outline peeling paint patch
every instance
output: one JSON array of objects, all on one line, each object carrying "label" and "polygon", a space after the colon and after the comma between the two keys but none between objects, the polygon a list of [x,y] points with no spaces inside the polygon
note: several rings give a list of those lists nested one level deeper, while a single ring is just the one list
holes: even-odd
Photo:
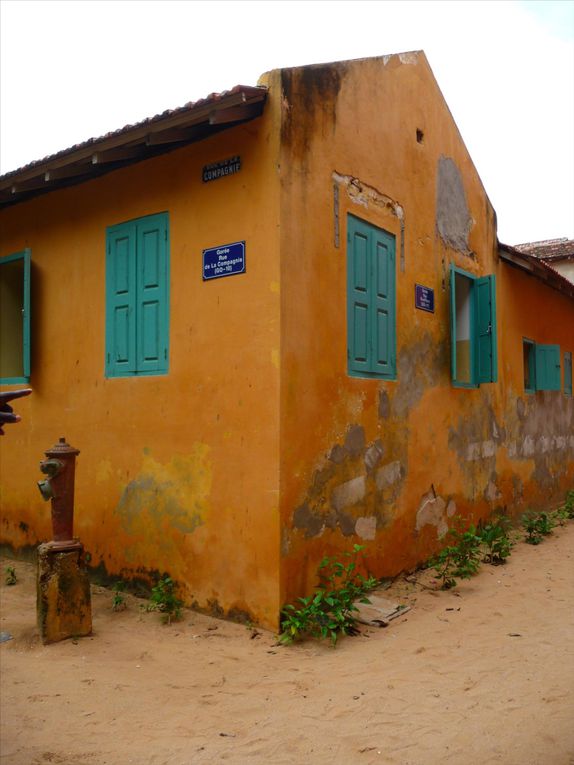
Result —
[{"label": "peeling paint patch", "polygon": [[384,447],[381,441],[378,438],[366,451],[364,460],[367,472],[371,472],[378,465],[384,454]]},{"label": "peeling paint patch", "polygon": [[416,532],[419,532],[425,525],[431,525],[435,527],[437,531],[437,536],[440,540],[448,533],[449,527],[446,518],[452,516],[457,508],[452,500],[448,504],[448,508],[445,500],[441,496],[436,496],[432,490],[423,495],[416,516]]},{"label": "peeling paint patch", "polygon": [[401,470],[401,465],[400,461],[395,461],[385,465],[378,470],[376,474],[376,485],[378,490],[382,490],[400,480],[402,475]]},{"label": "peeling paint patch", "polygon": [[484,492],[484,497],[489,503],[493,503],[500,500],[502,497],[502,495],[494,481],[490,480],[487,485]]},{"label": "peeling paint patch", "polygon": [[123,529],[131,536],[156,540],[159,545],[169,545],[170,539],[166,532],[167,527],[183,533],[190,533],[203,524],[208,510],[211,487],[211,466],[208,460],[209,446],[197,443],[190,455],[176,456],[168,463],[164,464],[158,462],[149,454],[144,455],[142,467],[137,477],[128,483],[115,510],[115,514],[119,516]]},{"label": "peeling paint patch", "polygon": [[416,65],[418,62],[418,52],[407,52],[405,53],[399,53],[398,56],[401,63],[411,65]]},{"label": "peeling paint patch", "polygon": [[331,494],[331,505],[337,512],[360,501],[364,498],[366,491],[366,476],[359,476],[348,481],[334,488]]},{"label": "peeling paint patch", "polygon": [[377,523],[377,519],[373,516],[368,517],[362,517],[358,518],[355,524],[355,533],[361,538],[365,540],[371,540],[375,539]]},{"label": "peeling paint patch", "polygon": [[461,174],[455,162],[449,157],[441,156],[438,162],[437,185],[436,222],[437,232],[444,243],[455,250],[467,255],[472,255],[469,246],[469,235],[473,222],[470,215],[462,178]]},{"label": "peeling paint patch", "polygon": [[355,203],[363,206],[367,208],[371,205],[377,207],[386,209],[401,221],[404,221],[404,211],[402,207],[398,202],[374,187],[367,184],[353,176],[347,175],[334,171],[332,174],[333,181],[344,187],[349,198]]}]

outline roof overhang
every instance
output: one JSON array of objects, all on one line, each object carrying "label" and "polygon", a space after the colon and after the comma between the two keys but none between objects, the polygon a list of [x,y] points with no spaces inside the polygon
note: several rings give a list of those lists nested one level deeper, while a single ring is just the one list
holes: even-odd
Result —
[{"label": "roof overhang", "polygon": [[161,114],[133,125],[129,125],[99,138],[95,138],[0,176],[0,207],[5,207],[62,187],[87,181],[103,174],[209,137],[223,130],[257,118],[262,114],[267,94],[267,87],[238,86],[222,94],[213,94],[202,100]]},{"label": "roof overhang", "polygon": [[550,266],[533,256],[522,253],[514,247],[498,242],[498,250],[500,259],[511,265],[520,269],[544,282],[549,286],[565,294],[574,300],[574,285],[567,279]]}]

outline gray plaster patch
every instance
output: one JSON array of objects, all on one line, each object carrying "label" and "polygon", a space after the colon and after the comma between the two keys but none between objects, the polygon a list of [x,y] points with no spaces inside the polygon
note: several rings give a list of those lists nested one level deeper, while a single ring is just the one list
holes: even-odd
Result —
[{"label": "gray plaster patch", "polygon": [[377,524],[377,519],[373,515],[368,517],[362,517],[358,518],[355,524],[355,533],[361,538],[365,540],[371,540],[375,539]]},{"label": "gray plaster patch", "polygon": [[390,414],[390,404],[389,397],[387,391],[384,390],[379,392],[379,398],[378,413],[380,418],[387,419]]},{"label": "gray plaster patch", "polygon": [[401,479],[401,465],[400,461],[394,461],[381,467],[376,474],[376,485],[378,490],[381,490],[395,483]]},{"label": "gray plaster patch", "polygon": [[462,253],[471,255],[468,238],[473,222],[470,215],[461,174],[455,162],[449,157],[441,156],[438,161],[437,184],[436,227],[439,235],[445,244]]},{"label": "gray plaster patch", "polygon": [[364,498],[366,491],[366,476],[359,476],[348,481],[333,488],[331,495],[331,505],[336,511],[340,511],[345,508],[357,503]]},{"label": "gray plaster patch", "polygon": [[416,516],[416,531],[419,532],[425,525],[431,525],[435,527],[437,531],[437,537],[440,539],[448,533],[448,526],[446,519],[447,504],[443,498],[439,496],[435,496],[431,490],[422,497]]},{"label": "gray plaster patch", "polygon": [[377,440],[366,451],[364,460],[367,472],[371,472],[378,465],[384,454],[384,447],[381,441]]},{"label": "gray plaster patch", "polygon": [[331,450],[329,455],[329,459],[336,464],[342,463],[347,455],[346,451],[343,447],[338,444],[336,444]]},{"label": "gray plaster patch", "polygon": [[351,425],[348,431],[345,440],[345,450],[353,457],[357,457],[365,450],[365,435],[363,427],[359,425]]},{"label": "gray plaster patch", "polygon": [[312,512],[307,503],[304,503],[294,511],[293,524],[294,528],[300,529],[305,531],[305,537],[308,538],[316,536],[322,531],[324,523],[321,517]]},{"label": "gray plaster patch", "polygon": [[501,499],[502,495],[498,489],[496,483],[492,480],[490,480],[487,485],[484,492],[484,496],[487,501],[492,503]]}]

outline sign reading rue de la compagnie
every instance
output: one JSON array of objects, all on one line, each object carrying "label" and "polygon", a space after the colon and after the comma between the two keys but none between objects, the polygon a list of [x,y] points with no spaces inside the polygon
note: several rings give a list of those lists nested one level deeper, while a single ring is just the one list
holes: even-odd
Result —
[{"label": "sign reading rue de la compagnie", "polygon": [[428,312],[434,313],[434,289],[419,284],[415,284],[415,307]]},{"label": "sign reading rue de la compagnie", "polygon": [[237,155],[212,164],[204,165],[202,172],[202,177],[204,184],[222,177],[232,175],[238,172],[241,168],[241,157]]},{"label": "sign reading rue de la compagnie", "polygon": [[222,277],[240,274],[246,272],[245,241],[241,241],[203,250],[203,281]]}]

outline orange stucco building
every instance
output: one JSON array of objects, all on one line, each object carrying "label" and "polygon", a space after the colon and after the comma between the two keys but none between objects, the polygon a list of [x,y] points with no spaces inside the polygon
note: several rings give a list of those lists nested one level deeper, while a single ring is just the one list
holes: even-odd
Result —
[{"label": "orange stucco building", "polygon": [[5,385],[19,388],[26,379],[35,392],[17,405],[23,419],[1,442],[2,542],[20,555],[50,536],[49,513],[35,486],[42,452],[63,434],[80,451],[76,480],[76,529],[100,574],[148,580],[166,571],[177,581],[188,604],[276,628],[281,605],[313,587],[320,558],[363,543],[371,573],[382,578],[415,565],[437,549],[454,518],[478,519],[501,507],[512,513],[558,501],[574,483],[574,405],[568,381],[574,343],[574,287],[550,269],[496,240],[496,216],[423,53],[419,52],[270,72],[253,88],[237,88],[82,144],[0,178],[0,277],[4,309],[0,372]]}]

